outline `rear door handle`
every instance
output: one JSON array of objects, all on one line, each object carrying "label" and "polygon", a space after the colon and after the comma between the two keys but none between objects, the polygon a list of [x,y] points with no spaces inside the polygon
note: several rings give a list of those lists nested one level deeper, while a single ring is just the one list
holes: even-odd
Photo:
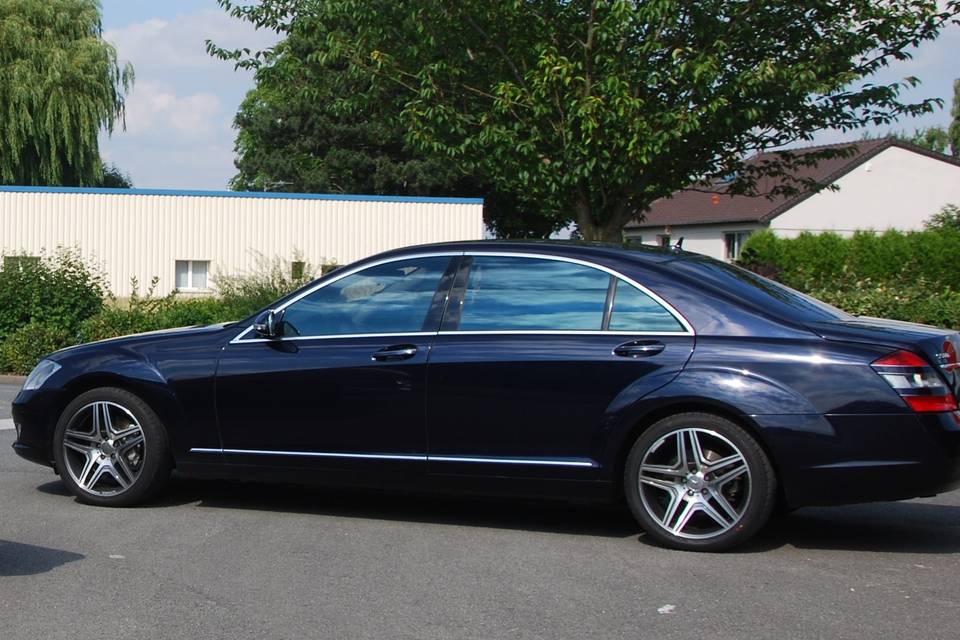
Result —
[{"label": "rear door handle", "polygon": [[372,359],[376,361],[390,361],[405,360],[413,357],[417,352],[417,347],[414,345],[405,344],[403,345],[392,345],[384,348],[376,352],[372,355]]},{"label": "rear door handle", "polygon": [[616,346],[613,350],[613,354],[622,357],[636,358],[653,356],[663,351],[666,347],[663,343],[656,341],[633,341]]}]

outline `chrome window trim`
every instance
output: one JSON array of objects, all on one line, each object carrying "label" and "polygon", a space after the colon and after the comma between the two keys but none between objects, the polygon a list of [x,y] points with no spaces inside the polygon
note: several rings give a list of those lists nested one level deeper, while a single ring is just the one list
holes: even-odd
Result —
[{"label": "chrome window trim", "polygon": [[280,311],[314,292],[339,280],[369,268],[400,261],[433,257],[478,256],[509,257],[537,259],[571,263],[596,269],[620,279],[639,290],[659,304],[679,322],[685,330],[668,332],[581,330],[497,330],[379,333],[302,336],[284,337],[272,339],[260,338],[242,339],[254,329],[250,325],[228,343],[239,344],[285,341],[320,340],[342,338],[375,337],[419,337],[435,335],[594,335],[657,336],[695,336],[695,331],[686,318],[669,303],[648,288],[614,269],[590,261],[551,254],[500,251],[466,250],[461,251],[444,251],[419,253],[392,257],[364,264],[345,271],[305,291],[273,309]]},{"label": "chrome window trim", "polygon": [[234,449],[207,448],[191,448],[190,453],[245,455],[269,455],[294,457],[360,459],[412,461],[429,462],[482,463],[591,468],[595,468],[599,466],[595,461],[587,459],[565,459],[561,460],[544,458],[520,458],[446,455],[436,456],[424,454],[389,454],[326,452]]}]

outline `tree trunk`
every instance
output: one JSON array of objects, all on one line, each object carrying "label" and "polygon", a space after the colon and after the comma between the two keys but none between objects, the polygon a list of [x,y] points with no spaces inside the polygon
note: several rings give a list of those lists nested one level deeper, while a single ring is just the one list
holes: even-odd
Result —
[{"label": "tree trunk", "polygon": [[630,206],[626,199],[615,202],[599,211],[595,210],[586,194],[581,193],[575,204],[576,218],[579,232],[584,240],[589,241],[619,243],[623,242],[623,227],[632,218]]}]

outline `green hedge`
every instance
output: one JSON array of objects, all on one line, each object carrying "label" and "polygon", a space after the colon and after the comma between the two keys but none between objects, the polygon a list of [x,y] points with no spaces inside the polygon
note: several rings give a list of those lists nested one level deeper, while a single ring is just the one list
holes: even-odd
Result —
[{"label": "green hedge", "polygon": [[794,239],[780,238],[769,231],[758,232],[749,238],[741,254],[740,265],[825,301],[855,315],[873,316],[960,329],[960,271],[956,268],[954,256],[960,255],[960,230],[954,227],[940,227],[916,232],[887,231],[883,233],[859,232],[846,239],[834,233],[813,234],[804,233]]},{"label": "green hedge", "polygon": [[847,239],[833,233],[814,234],[804,233],[793,239],[779,238],[769,231],[753,234],[746,243],[741,254],[740,263],[750,269],[768,274],[791,287],[806,290],[840,279],[846,282],[868,280],[878,283],[908,279],[960,290],[960,271],[956,264],[956,256],[960,255],[960,231],[952,227],[913,232],[887,231],[883,233],[858,232]]}]

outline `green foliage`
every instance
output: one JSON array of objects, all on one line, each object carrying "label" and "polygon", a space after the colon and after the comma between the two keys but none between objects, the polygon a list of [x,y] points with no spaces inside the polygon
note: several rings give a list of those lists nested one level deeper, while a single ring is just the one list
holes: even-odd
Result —
[{"label": "green foliage", "polygon": [[[411,148],[448,157],[470,174],[487,176],[500,191],[524,194],[550,216],[576,222],[583,238],[619,240],[622,226],[657,200],[709,176],[736,175],[732,191],[753,194],[763,176],[784,176],[777,192],[785,194],[816,185],[788,178],[798,166],[847,152],[833,148],[799,158],[786,154],[766,164],[746,164],[743,159],[753,151],[810,139],[817,130],[889,124],[899,116],[929,113],[940,101],[902,102],[901,92],[919,81],[912,77],[892,84],[872,83],[872,75],[893,61],[908,57],[910,48],[934,37],[960,13],[959,0],[849,1],[822,3],[775,0],[759,3],[730,0],[573,1],[399,0],[388,2],[269,0],[255,4],[218,0],[231,15],[288,36],[317,33],[309,58],[343,71],[332,78],[335,109],[343,113],[381,112],[380,100],[392,100]],[[273,65],[275,52],[230,51],[208,43],[210,52],[248,69]]]},{"label": "green foliage", "polygon": [[[291,261],[277,257],[269,259],[259,253],[255,255],[256,266],[251,273],[235,275],[217,274],[213,280],[221,303],[237,319],[241,319],[267,306],[277,299],[306,284],[317,276],[317,268],[304,260],[296,250]],[[324,271],[337,265],[324,265]]]},{"label": "green foliage", "polygon": [[36,364],[45,355],[74,343],[70,333],[62,328],[34,321],[19,328],[0,343],[0,371],[10,372],[15,374],[26,375]]},{"label": "green foliage", "polygon": [[47,325],[73,335],[83,320],[95,314],[101,309],[106,288],[103,274],[94,266],[86,264],[76,249],[61,249],[52,256],[45,256],[38,260],[31,260],[16,256],[5,256],[0,274],[0,342],[21,327],[32,322]]},{"label": "green foliage", "polygon": [[956,227],[957,213],[954,207],[952,223],[919,232],[888,231],[884,233],[860,232],[847,239],[831,233],[817,235],[806,233],[792,239],[779,238],[768,230],[754,234],[745,243],[739,264],[854,314],[888,318],[960,329],[960,273],[956,271],[954,257],[960,249],[960,228]]},{"label": "green foliage", "polygon": [[154,294],[158,279],[154,277],[144,294],[140,294],[137,279],[132,280],[132,294],[124,305],[114,300],[97,314],[83,322],[78,333],[81,342],[86,342],[133,334],[170,328],[206,325],[239,319],[217,298],[179,299],[176,292],[158,298]]},{"label": "green foliage", "polygon": [[929,150],[939,153],[947,154],[951,153],[951,140],[946,128],[936,126],[923,129],[915,129],[913,134],[900,133],[896,136],[904,141],[912,143]]},{"label": "green foliage", "polygon": [[0,159],[0,184],[96,186],[103,178],[97,138],[101,129],[111,130],[124,113],[124,96],[134,79],[131,65],[119,66],[114,48],[101,38],[100,5],[96,0],[0,0]]},{"label": "green foliage", "polygon": [[114,164],[106,163],[102,169],[102,177],[97,186],[105,188],[119,188],[128,189],[133,187],[133,183],[130,175],[124,172]]},{"label": "green foliage", "polygon": [[274,47],[269,64],[260,68],[255,75],[256,86],[243,100],[234,122],[238,132],[235,148],[238,173],[231,181],[231,188],[248,191],[280,191],[318,193],[357,193],[386,195],[486,197],[484,212],[488,225],[501,237],[545,237],[562,226],[562,221],[547,216],[518,194],[496,192],[478,172],[470,173],[462,164],[444,155],[415,149],[405,140],[396,87],[379,88],[384,97],[370,100],[364,110],[343,109],[341,96],[371,90],[366,80],[345,80],[343,66],[329,63],[312,54],[323,43],[324,33],[298,29],[293,25],[288,36]]},{"label": "green foliage", "polygon": [[960,231],[960,207],[953,204],[946,204],[940,211],[929,218],[925,223],[925,227],[930,230],[949,231]]},{"label": "green foliage", "polygon": [[951,111],[951,123],[947,131],[952,149],[952,154],[954,158],[960,158],[960,78],[954,81],[953,89],[954,93]]}]

